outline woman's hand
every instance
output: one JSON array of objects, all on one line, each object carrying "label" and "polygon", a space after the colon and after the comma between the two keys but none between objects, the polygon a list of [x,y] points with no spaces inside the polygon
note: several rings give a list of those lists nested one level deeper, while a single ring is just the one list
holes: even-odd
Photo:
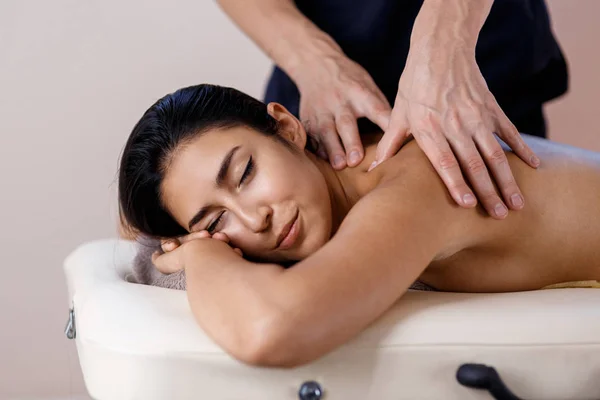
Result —
[{"label": "woman's hand", "polygon": [[[184,269],[184,250],[185,244],[197,240],[214,239],[229,244],[230,240],[226,234],[219,232],[212,235],[206,230],[202,230],[177,238],[161,240],[162,255],[159,251],[154,252],[152,256],[152,262],[161,273],[170,274],[178,271]],[[230,248],[240,256],[243,256],[242,251],[238,248]]]},{"label": "woman's hand", "polygon": [[329,160],[334,169],[357,166],[365,156],[357,125],[357,118],[366,117],[384,130],[388,127],[391,108],[387,100],[365,69],[342,54],[328,56],[308,64],[300,78],[296,79],[301,96],[299,110],[301,119],[307,131],[318,143],[317,153],[321,158]]},{"label": "woman's hand", "polygon": [[422,49],[411,50],[404,72],[401,77],[389,127],[378,145],[376,159],[369,170],[394,155],[411,134],[433,165],[449,190],[456,203],[466,208],[475,206],[477,201],[462,175],[461,170],[465,173],[487,212],[494,218],[501,219],[507,216],[508,210],[496,192],[490,174],[490,170],[506,203],[513,210],[523,209],[524,199],[512,173],[505,154],[495,137],[494,132],[507,143],[521,159],[533,167],[538,167],[539,161],[501,109],[490,91],[475,61],[474,50],[427,51]]}]

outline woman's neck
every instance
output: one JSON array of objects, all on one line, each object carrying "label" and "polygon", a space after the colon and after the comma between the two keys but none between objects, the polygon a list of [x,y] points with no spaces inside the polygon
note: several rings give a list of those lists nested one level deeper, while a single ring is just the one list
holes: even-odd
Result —
[{"label": "woman's neck", "polygon": [[364,147],[365,155],[360,164],[354,167],[347,167],[341,170],[334,170],[330,163],[318,157],[312,153],[308,152],[309,156],[325,178],[330,196],[332,211],[332,231],[331,236],[333,236],[352,207],[367,193],[376,186],[383,176],[383,172],[381,168],[375,168],[372,172],[367,172],[370,165],[374,161],[377,145],[383,134],[379,132],[363,135],[361,139]]},{"label": "woman's neck", "polygon": [[360,199],[363,195],[360,189],[360,175],[365,175],[367,167],[362,168],[362,164],[371,165],[364,162],[359,166],[352,168],[345,168],[339,171],[333,169],[329,162],[311,154],[311,158],[324,177],[328,188],[332,212],[332,231],[331,236],[333,236],[350,210]]}]

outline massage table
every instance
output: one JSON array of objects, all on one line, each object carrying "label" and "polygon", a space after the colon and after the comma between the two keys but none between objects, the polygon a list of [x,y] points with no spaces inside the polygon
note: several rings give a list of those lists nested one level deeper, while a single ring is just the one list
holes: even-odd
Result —
[{"label": "massage table", "polygon": [[600,399],[600,290],[573,288],[511,293],[479,294],[409,291],[387,312],[351,341],[313,362],[299,367],[283,369],[248,366],[229,356],[202,331],[194,320],[184,291],[131,283],[131,268],[138,244],[130,241],[108,239],[88,242],[75,249],[64,262],[69,295],[66,335],[75,341],[86,387],[91,397],[97,400],[220,399],[261,400],[444,399]]}]

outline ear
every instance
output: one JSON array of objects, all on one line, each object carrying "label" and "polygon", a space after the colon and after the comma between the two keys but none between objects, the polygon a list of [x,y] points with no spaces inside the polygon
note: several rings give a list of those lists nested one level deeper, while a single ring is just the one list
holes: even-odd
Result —
[{"label": "ear", "polygon": [[305,149],[307,141],[307,134],[301,122],[282,105],[276,102],[272,102],[267,105],[267,110],[270,115],[278,121],[279,125],[279,130],[278,134],[295,145],[301,150]]}]

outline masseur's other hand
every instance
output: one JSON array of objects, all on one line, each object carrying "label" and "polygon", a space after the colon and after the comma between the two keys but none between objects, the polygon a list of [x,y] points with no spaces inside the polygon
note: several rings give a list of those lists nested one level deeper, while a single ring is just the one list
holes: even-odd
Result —
[{"label": "masseur's other hand", "polygon": [[391,108],[387,100],[367,72],[361,66],[344,56],[340,55],[325,57],[308,65],[303,72],[301,79],[296,80],[301,94],[300,107],[300,118],[309,134],[316,139],[319,145],[317,153],[322,159],[328,159],[333,167],[338,170],[348,166],[357,166],[364,158],[364,151],[358,131],[357,122],[358,117],[366,117],[385,131],[388,126]]},{"label": "masseur's other hand", "polygon": [[[165,274],[168,274],[176,272],[184,268],[183,255],[183,248],[185,244],[194,240],[205,239],[211,239],[219,240],[230,245],[230,240],[226,234],[219,232],[212,235],[206,230],[202,230],[177,238],[161,240],[161,247],[164,253],[154,252],[152,256],[152,261],[159,271]],[[238,248],[232,248],[232,250],[241,256],[243,256],[242,251]]]},{"label": "masseur's other hand", "polygon": [[[492,217],[502,219],[508,215],[508,208],[518,210],[524,207],[524,199],[512,173],[505,154],[493,133],[503,139],[523,161],[536,168],[540,162],[501,109],[490,91],[475,61],[474,51],[425,51],[421,49],[413,53],[411,48],[405,69],[399,81],[399,87],[389,126],[377,147],[376,160],[369,170],[394,155],[411,134],[425,153],[446,185],[457,204],[467,208],[475,206],[477,201],[466,182],[461,170],[465,173],[483,206]],[[504,201],[496,194],[490,173],[495,180]]]}]

